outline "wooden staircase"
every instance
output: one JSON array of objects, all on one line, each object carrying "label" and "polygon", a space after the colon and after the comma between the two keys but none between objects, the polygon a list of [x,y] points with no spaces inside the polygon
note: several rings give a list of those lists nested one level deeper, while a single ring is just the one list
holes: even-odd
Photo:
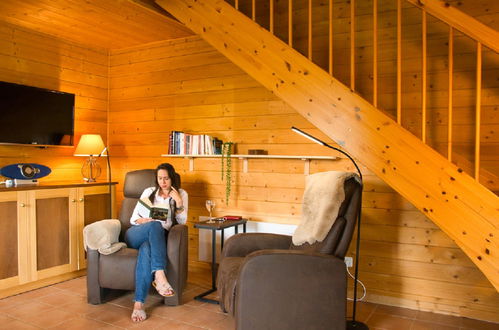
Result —
[{"label": "wooden staircase", "polygon": [[351,86],[347,87],[303,55],[224,1],[216,0],[157,0],[156,2],[251,76],[294,108],[298,112],[396,190],[437,224],[473,261],[495,287],[499,291],[499,198],[466,173],[405,129],[401,125],[356,93]]}]

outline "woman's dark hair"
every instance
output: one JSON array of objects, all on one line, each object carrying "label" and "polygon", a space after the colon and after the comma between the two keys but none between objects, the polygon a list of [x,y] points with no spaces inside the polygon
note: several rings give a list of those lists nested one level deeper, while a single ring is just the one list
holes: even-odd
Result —
[{"label": "woman's dark hair", "polygon": [[[156,177],[160,169],[161,170],[166,170],[170,179],[172,183],[172,187],[176,189],[176,190],[180,189],[177,174],[174,168],[171,164],[167,163],[163,163],[159,165],[158,165],[155,171],[156,173]],[[153,204],[154,202],[155,194],[156,194],[160,187],[156,178],[155,183],[156,188],[153,192],[149,197],[149,199]]]}]

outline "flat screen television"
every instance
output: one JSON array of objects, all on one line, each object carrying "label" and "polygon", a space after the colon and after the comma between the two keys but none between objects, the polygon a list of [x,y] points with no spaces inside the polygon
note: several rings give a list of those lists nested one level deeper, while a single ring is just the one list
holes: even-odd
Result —
[{"label": "flat screen television", "polygon": [[74,110],[75,96],[74,94],[5,82],[0,82],[0,144],[18,144],[38,146],[72,146],[74,133]]}]

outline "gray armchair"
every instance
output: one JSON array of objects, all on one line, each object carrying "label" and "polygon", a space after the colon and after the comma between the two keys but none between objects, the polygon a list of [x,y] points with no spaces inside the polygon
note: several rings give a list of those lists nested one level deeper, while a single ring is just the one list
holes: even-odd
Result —
[{"label": "gray armchair", "polygon": [[218,272],[217,286],[222,310],[235,316],[237,330],[262,329],[346,329],[346,300],[347,282],[344,258],[352,238],[360,206],[361,186],[354,177],[345,182],[345,199],[341,205],[337,219],[324,240],[311,245],[307,243],[300,246],[293,245],[291,236],[273,234],[251,233],[234,235],[225,243]]},{"label": "gray armchair", "polygon": [[[97,250],[87,249],[87,299],[90,304],[99,304],[103,302],[105,292],[109,289],[135,290],[135,268],[138,250],[129,248],[124,248],[117,252],[109,255],[102,255]],[[172,297],[165,297],[163,302],[167,305],[181,305],[182,292],[187,280],[187,256],[188,230],[186,225],[176,224],[169,231],[167,245],[167,256],[168,260],[166,272],[169,282],[177,294]],[[130,172],[126,174],[123,192],[125,197],[122,204],[119,217],[121,224],[120,242],[124,242],[124,234],[130,226],[130,218],[134,208],[144,189],[155,185],[156,177],[156,170],[146,169]],[[180,176],[178,181],[180,184]]]}]

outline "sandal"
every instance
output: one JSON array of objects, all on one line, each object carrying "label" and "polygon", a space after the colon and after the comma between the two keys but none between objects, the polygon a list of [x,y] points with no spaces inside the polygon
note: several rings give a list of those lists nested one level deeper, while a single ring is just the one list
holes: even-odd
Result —
[{"label": "sandal", "polygon": [[131,318],[133,322],[140,322],[146,320],[147,316],[144,310],[142,309],[134,309],[131,315]]},{"label": "sandal", "polygon": [[155,280],[152,283],[153,286],[160,295],[164,297],[171,297],[175,295],[175,292],[170,284],[167,282],[162,285],[158,285]]}]

